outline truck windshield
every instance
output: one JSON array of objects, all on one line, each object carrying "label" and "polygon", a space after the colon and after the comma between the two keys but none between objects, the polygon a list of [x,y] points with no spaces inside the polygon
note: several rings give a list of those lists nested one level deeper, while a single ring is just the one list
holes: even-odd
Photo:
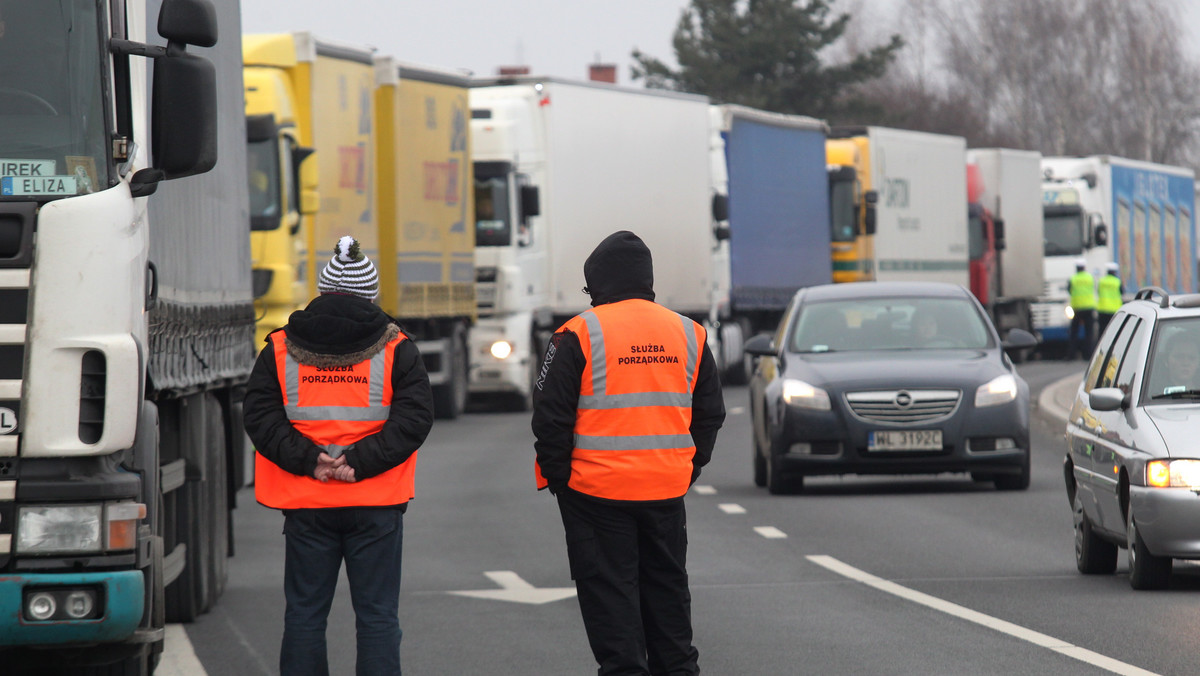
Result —
[{"label": "truck windshield", "polygon": [[1052,211],[1048,208],[1044,215],[1044,228],[1045,256],[1076,256],[1084,252],[1084,231],[1082,214],[1078,211],[1064,213]]},{"label": "truck windshield", "polygon": [[509,205],[509,179],[511,175],[505,163],[481,162],[475,164],[474,196],[475,204],[476,246],[509,246],[512,240],[511,211]]},{"label": "truck windshield", "polygon": [[830,176],[830,189],[831,240],[835,242],[851,242],[855,240],[856,232],[856,217],[857,211],[854,205],[854,180],[845,180]]},{"label": "truck windshield", "polygon": [[247,144],[248,173],[251,223],[251,230],[275,230],[281,225],[280,173],[279,154],[276,137],[263,141],[254,141]]},{"label": "truck windshield", "polygon": [[43,201],[89,193],[107,188],[111,183],[104,100],[105,53],[100,37],[105,30],[102,0],[61,0],[52,2],[21,0],[0,0],[0,125],[0,199]]}]

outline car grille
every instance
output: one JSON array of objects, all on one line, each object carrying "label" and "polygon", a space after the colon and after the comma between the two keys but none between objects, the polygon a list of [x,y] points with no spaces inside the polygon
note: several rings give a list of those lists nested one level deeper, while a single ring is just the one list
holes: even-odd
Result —
[{"label": "car grille", "polygon": [[846,393],[845,399],[852,413],[858,418],[869,421],[896,424],[907,424],[924,423],[950,416],[956,409],[961,397],[961,392],[957,390],[890,390]]}]

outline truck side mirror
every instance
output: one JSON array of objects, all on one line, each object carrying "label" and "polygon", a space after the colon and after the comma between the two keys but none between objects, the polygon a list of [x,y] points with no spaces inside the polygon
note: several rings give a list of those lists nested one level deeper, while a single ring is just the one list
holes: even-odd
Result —
[{"label": "truck side mirror", "polygon": [[320,206],[320,196],[318,188],[318,169],[315,149],[307,147],[297,147],[293,151],[294,172],[298,179],[299,198],[298,203],[298,209],[301,214],[308,215],[317,213]]},{"label": "truck side mirror", "polygon": [[540,215],[540,198],[539,187],[526,185],[520,187],[520,216],[523,223],[529,217]]},{"label": "truck side mirror", "polygon": [[993,228],[995,241],[994,245],[997,252],[1006,250],[1005,232],[1005,224],[1003,219],[997,218],[993,220]]},{"label": "truck side mirror", "polygon": [[878,201],[878,192],[874,190],[869,190],[864,192],[863,199],[865,209],[864,218],[864,234],[873,236],[876,232],[876,205]]},{"label": "truck side mirror", "polygon": [[172,53],[169,49],[167,54],[155,59],[153,76],[152,129],[151,133],[154,168],[161,170],[165,179],[179,178],[207,172],[215,166],[217,159],[216,75],[212,63],[201,57],[185,53]]},{"label": "truck side mirror", "polygon": [[1093,240],[1096,246],[1105,246],[1108,242],[1106,225],[1100,224],[1094,230]]},{"label": "truck side mirror", "polygon": [[719,193],[713,193],[711,208],[713,220],[719,222],[727,221],[729,218],[729,200],[727,195]]},{"label": "truck side mirror", "polygon": [[217,18],[215,9],[210,0],[164,0],[160,10],[157,27],[159,35],[171,42],[178,42],[203,47],[212,47],[217,43],[218,37]]}]

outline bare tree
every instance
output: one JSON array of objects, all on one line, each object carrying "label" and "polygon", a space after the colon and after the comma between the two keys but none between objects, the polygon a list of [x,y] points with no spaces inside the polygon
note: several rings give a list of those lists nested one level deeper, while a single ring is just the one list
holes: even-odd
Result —
[{"label": "bare tree", "polygon": [[906,52],[881,83],[871,83],[864,95],[891,102],[887,109],[893,123],[966,136],[973,146],[997,142],[1053,155],[1111,154],[1170,164],[1191,164],[1200,158],[1200,67],[1184,48],[1178,6],[1170,0],[907,0],[902,22],[910,45],[924,45],[928,34],[938,54]]}]

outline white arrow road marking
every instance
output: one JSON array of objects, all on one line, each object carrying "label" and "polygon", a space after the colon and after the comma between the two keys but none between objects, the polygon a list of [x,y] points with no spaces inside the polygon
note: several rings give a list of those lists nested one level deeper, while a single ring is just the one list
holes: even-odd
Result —
[{"label": "white arrow road marking", "polygon": [[476,598],[514,602],[539,605],[571,597],[576,595],[576,588],[537,588],[525,581],[513,571],[488,571],[483,574],[500,586],[500,590],[472,590],[450,591],[450,594]]},{"label": "white arrow road marking", "polygon": [[908,588],[872,575],[829,556],[819,555],[805,556],[810,561],[840,575],[907,600],[1040,646],[1109,671],[1126,676],[1155,676],[1154,673],[1074,645],[1053,637]]}]

